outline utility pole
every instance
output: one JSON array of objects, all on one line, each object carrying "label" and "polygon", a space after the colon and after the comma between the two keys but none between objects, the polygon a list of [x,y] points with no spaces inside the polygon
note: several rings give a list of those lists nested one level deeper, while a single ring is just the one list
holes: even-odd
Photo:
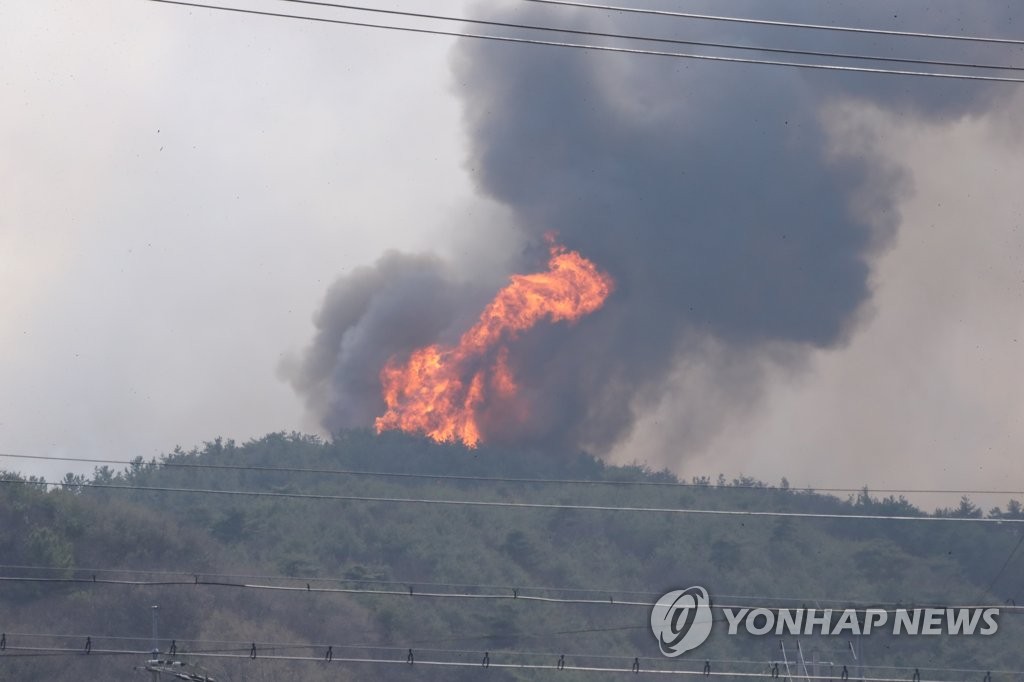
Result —
[{"label": "utility pole", "polygon": [[863,679],[865,674],[865,665],[863,647],[863,635],[856,635],[851,645],[851,649],[854,653],[854,658],[857,663],[858,678]]},{"label": "utility pole", "polygon": [[[152,661],[158,661],[160,652],[158,634],[158,619],[159,605],[153,605],[151,611],[152,616],[151,647],[150,652]],[[155,669],[151,671],[153,682],[159,682],[160,673]]]},{"label": "utility pole", "polygon": [[151,610],[151,620],[152,624],[150,657],[143,666],[136,666],[136,670],[147,672],[151,674],[153,682],[159,682],[163,674],[168,674],[172,679],[185,680],[193,682],[215,682],[214,678],[204,673],[190,670],[191,665],[176,658],[176,645],[172,644],[166,658],[162,658],[160,653],[158,619],[159,605],[152,605]]}]

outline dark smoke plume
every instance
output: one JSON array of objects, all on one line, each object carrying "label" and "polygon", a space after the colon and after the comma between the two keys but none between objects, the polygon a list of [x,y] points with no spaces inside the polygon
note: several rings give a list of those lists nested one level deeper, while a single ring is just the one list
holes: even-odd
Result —
[{"label": "dark smoke plume", "polygon": [[[902,171],[867,155],[836,154],[831,143],[823,108],[867,102],[928,120],[950,119],[986,109],[1007,86],[879,75],[857,75],[463,41],[452,58],[470,140],[470,160],[479,190],[507,206],[530,243],[540,245],[547,230],[613,275],[618,287],[604,309],[575,325],[534,329],[510,350],[532,413],[527,424],[488,424],[491,438],[607,450],[628,433],[637,411],[657,401],[674,367],[706,361],[717,373],[716,391],[745,404],[757,390],[763,362],[796,362],[807,349],[841,345],[852,332],[869,297],[872,260],[888,245],[900,220],[895,207],[908,186]],[[292,381],[327,428],[369,425],[381,409],[377,373],[388,356],[436,340],[467,312],[467,293],[436,262],[391,255],[369,270],[340,281],[329,294],[320,315],[318,336]],[[999,61],[989,47],[919,40],[873,38],[633,16],[518,3],[504,6],[500,16],[510,21],[715,41],[940,59]],[[813,5],[803,1],[731,2],[728,13],[824,23],[947,32],[998,33],[1010,10],[987,2],[903,2],[895,18],[885,3],[848,2]],[[540,247],[522,256],[523,271],[538,266]],[[723,13],[721,3],[690,3],[687,9]],[[493,19],[495,3],[486,3],[480,12]]]},{"label": "dark smoke plume", "polygon": [[378,373],[392,355],[406,355],[413,349],[450,336],[449,327],[465,318],[458,312],[479,300],[470,294],[467,285],[456,282],[447,266],[434,256],[387,252],[371,267],[362,267],[331,285],[316,321],[317,333],[302,359],[287,363],[282,369],[297,391],[305,397],[309,410],[318,416],[323,427],[332,433],[347,427],[371,425],[375,417],[385,410]]}]

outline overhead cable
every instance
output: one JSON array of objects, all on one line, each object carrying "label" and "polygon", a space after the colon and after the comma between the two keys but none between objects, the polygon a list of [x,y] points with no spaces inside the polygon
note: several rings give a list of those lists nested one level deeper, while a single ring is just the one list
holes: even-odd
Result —
[{"label": "overhead cable", "polygon": [[[82,487],[83,490],[98,489],[145,492],[163,492],[202,495],[213,495],[369,503],[402,504],[489,508],[567,510],[636,513],[654,513],[680,515],[698,515],[744,517],[759,517],[820,519],[985,524],[1024,524],[1024,519],[942,516],[914,516],[739,510],[598,505],[527,502],[362,496],[308,493],[190,488],[163,486],[135,486],[99,483],[94,482]],[[0,484],[45,487],[60,487],[64,484],[41,481],[0,478]]]},{"label": "overhead cable", "polygon": [[814,493],[941,494],[971,495],[975,494],[1024,495],[1024,490],[994,489],[945,489],[903,488],[839,487],[795,486],[786,488],[761,484],[733,482],[722,485],[709,482],[595,479],[567,479],[491,476],[319,468],[287,467],[189,462],[168,457],[158,461],[36,455],[0,453],[0,458],[4,458],[98,464],[114,464],[142,468],[247,471],[271,473],[307,474],[449,481],[568,485],[625,486],[683,488],[710,490],[749,490],[773,493]]},{"label": "overhead cable", "polygon": [[892,69],[847,65],[810,63],[776,60],[651,50],[604,45],[527,38],[502,35],[465,32],[375,23],[273,12],[176,0],[146,0],[151,2],[195,8],[243,14],[376,29],[420,34],[484,40],[513,44],[558,47],[602,52],[666,57],[726,63],[749,64],[854,73],[879,74],[959,80],[1014,83],[1024,83],[1024,78],[986,75]]},{"label": "overhead cable", "polygon": [[434,14],[329,2],[322,0],[277,0],[281,2],[406,17],[523,30],[537,31],[622,40],[759,52],[867,61],[874,61],[911,64],[922,66],[941,66],[998,70],[1021,71],[1024,67],[966,62],[930,60],[849,53],[842,53],[789,48],[768,47],[717,42],[654,37],[641,35],[614,33],[531,24]]},{"label": "overhead cable", "polygon": [[[197,575],[191,580],[136,580],[89,577],[56,577],[0,576],[0,583],[80,584],[93,585],[118,585],[150,587],[211,587],[313,594],[335,594],[410,597],[415,598],[469,600],[501,600],[523,602],[575,605],[590,605],[652,608],[656,602],[617,599],[613,597],[604,599],[554,597],[523,594],[517,590],[501,593],[435,592],[418,590],[411,586],[404,590],[377,590],[357,588],[314,587],[308,582],[305,586],[231,582],[201,578]],[[1013,613],[1024,611],[1024,606],[1001,606],[996,603],[952,606],[944,605],[940,608],[981,609],[996,608]],[[713,603],[710,607],[717,610],[728,609],[733,610],[756,607],[774,609],[790,608],[768,604],[728,604]],[[912,607],[908,605],[894,608],[852,608],[848,610],[862,613],[870,611],[891,613],[908,608],[927,608],[923,605]]]},{"label": "overhead cable", "polygon": [[522,0],[528,2],[542,4],[657,16],[683,18],[745,24],[851,33],[971,42],[993,44],[1024,45],[1024,39],[1007,38],[896,30],[809,23],[684,12],[671,10],[662,10],[567,0]]},{"label": "overhead cable", "polygon": [[[481,668],[480,662],[434,660],[411,656],[395,658],[346,657],[333,656],[329,660],[321,656],[306,656],[271,654],[261,655],[255,646],[252,654],[238,653],[214,653],[208,652],[187,654],[191,657],[215,659],[248,659],[256,661],[313,662],[326,665],[343,664],[422,666],[445,668]],[[564,654],[558,663],[543,664],[490,661],[487,667],[514,670],[567,670],[594,673],[622,673],[715,677],[765,678],[765,672],[754,672],[721,670],[687,670],[675,668],[647,668],[635,665],[624,667],[576,665],[571,662],[564,662]],[[93,649],[89,655],[77,650],[55,647],[29,647],[9,646],[10,651],[63,654],[71,656],[94,655],[105,655],[120,656],[128,655],[149,656],[150,652],[143,650],[119,649]],[[786,676],[791,680],[822,681],[833,681],[835,676],[791,674]],[[858,682],[908,682],[902,677],[858,677]],[[917,682],[954,682],[947,680],[922,678]],[[0,654],[0,660],[10,654]]]},{"label": "overhead cable", "polygon": [[[251,652],[252,646],[256,646],[258,652],[293,650],[357,649],[371,651],[408,652],[410,643],[382,646],[359,644],[348,644],[281,642],[254,640],[220,640],[179,638],[175,640],[175,654],[185,658],[192,654],[213,653]],[[541,658],[554,659],[562,655],[571,660],[638,660],[666,663],[664,656],[635,656],[631,654],[604,654],[581,652],[568,652],[509,650],[491,649],[486,652],[493,656],[516,658]],[[858,666],[868,670],[913,671],[972,673],[1019,674],[1016,670],[913,666],[891,666],[866,663]],[[690,660],[680,659],[675,664],[701,666],[705,663],[733,665],[765,666],[766,660],[738,659],[699,658]],[[71,640],[83,641],[87,635],[74,634],[7,632],[13,638]],[[485,652],[480,649],[443,649],[414,646],[414,652],[451,656],[477,656]],[[107,642],[151,642],[151,635],[124,636],[104,635],[93,635],[91,640]],[[820,665],[829,666],[828,662],[820,661]],[[204,648],[195,649],[196,645]]]}]

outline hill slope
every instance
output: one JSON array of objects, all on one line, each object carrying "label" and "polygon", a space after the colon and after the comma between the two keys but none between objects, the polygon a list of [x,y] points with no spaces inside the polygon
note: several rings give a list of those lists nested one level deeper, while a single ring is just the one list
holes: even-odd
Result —
[{"label": "hill slope", "polygon": [[[704,584],[718,604],[840,606],[848,603],[998,603],[1021,596],[1024,552],[1010,554],[1020,537],[1019,525],[699,515],[595,510],[442,505],[344,500],[299,495],[524,502],[565,505],[757,510],[923,516],[905,500],[878,500],[865,493],[847,500],[744,480],[685,486],[567,484],[310,473],[294,469],[367,471],[469,477],[674,482],[667,473],[604,465],[591,457],[440,445],[406,435],[347,432],[328,444],[307,436],[276,434],[242,445],[217,440],[194,452],[174,451],[159,464],[141,462],[119,473],[103,467],[84,485],[44,492],[36,485],[0,485],[0,553],[6,576],[86,578],[98,573],[99,579],[193,582],[185,585],[139,586],[84,583],[4,583],[0,595],[0,628],[11,645],[80,646],[79,639],[31,638],[29,634],[91,635],[94,648],[147,649],[149,605],[161,604],[164,639],[181,641],[181,650],[248,654],[259,641],[257,659],[193,659],[220,679],[435,679],[480,679],[477,665],[486,651],[491,661],[553,664],[556,652],[570,663],[628,668],[636,656],[647,666],[701,670],[705,659],[755,661],[714,666],[764,674],[781,653],[778,637],[728,637],[720,627],[693,656],[663,660],[646,624],[650,609],[621,602],[650,602],[667,590]],[[836,666],[880,665],[1024,670],[1022,616],[1004,612],[995,637],[861,637],[857,662],[851,657],[848,638],[802,638],[801,648]],[[0,679],[124,679],[139,657],[12,658],[10,648],[0,656]],[[323,656],[329,644],[335,655],[403,660],[411,647],[421,660],[458,660],[475,665],[465,669],[425,669],[423,665],[335,665],[267,660],[267,655]],[[276,496],[224,495],[98,487],[102,485],[271,492]],[[548,672],[494,668],[486,674],[495,679],[544,679]],[[512,599],[514,595],[596,601],[587,605]],[[294,592],[230,586],[238,584],[305,588]],[[489,595],[493,598],[433,597],[429,593]],[[946,514],[980,514],[967,503]],[[318,644],[312,647],[272,648],[270,643]],[[866,677],[886,676],[884,670],[865,668]],[[787,659],[797,643],[787,637]]]}]

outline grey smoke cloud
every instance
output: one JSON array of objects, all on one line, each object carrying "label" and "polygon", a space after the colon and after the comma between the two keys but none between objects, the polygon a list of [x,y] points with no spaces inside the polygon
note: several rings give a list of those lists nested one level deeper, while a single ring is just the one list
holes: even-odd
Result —
[{"label": "grey smoke cloud", "polygon": [[[529,244],[539,244],[549,229],[614,276],[618,288],[603,310],[575,325],[542,327],[524,336],[510,351],[531,415],[525,424],[489,426],[492,438],[607,451],[629,433],[638,412],[658,401],[678,367],[700,366],[704,385],[714,385],[716,410],[680,410],[702,421],[683,431],[704,439],[730,417],[730,404],[748,406],[759,394],[765,363],[795,367],[814,349],[837,347],[849,340],[870,301],[872,264],[891,242],[900,218],[896,207],[909,186],[903,171],[872,151],[837,152],[824,122],[823,107],[865,100],[927,120],[945,120],[984,110],[1000,95],[999,85],[719,64],[539,48],[508,47],[465,40],[452,58],[471,151],[468,162],[480,192],[506,206]],[[389,356],[435,340],[470,308],[465,294],[436,262],[392,255],[371,270],[336,283],[321,310],[317,337],[293,381],[327,429],[368,425],[381,410],[377,372]],[[753,43],[774,41],[791,47],[890,54],[920,46],[918,54],[963,60],[990,58],[984,47],[948,43],[937,53],[923,42],[864,40],[823,33],[764,33],[764,29],[681,22],[520,4],[504,6],[501,17],[520,22]],[[902,5],[899,18],[860,3],[833,3],[815,22],[950,31],[950,16],[964,32],[997,32],[1011,12],[994,4],[949,2]],[[806,2],[773,2],[773,16],[808,19]],[[522,271],[538,266],[538,249],[527,249],[520,260]],[[732,13],[757,16],[761,4],[731,3]],[[700,391],[676,404],[700,403]]]},{"label": "grey smoke cloud", "polygon": [[309,409],[318,416],[324,429],[334,432],[345,427],[369,425],[384,409],[379,378],[380,369],[393,355],[405,355],[415,348],[439,340],[472,300],[466,285],[457,283],[448,267],[439,258],[429,255],[409,255],[392,251],[385,254],[372,266],[362,267],[335,282],[329,290],[315,322],[316,332],[311,344],[302,358],[290,358],[282,367],[282,373],[305,398]]}]

